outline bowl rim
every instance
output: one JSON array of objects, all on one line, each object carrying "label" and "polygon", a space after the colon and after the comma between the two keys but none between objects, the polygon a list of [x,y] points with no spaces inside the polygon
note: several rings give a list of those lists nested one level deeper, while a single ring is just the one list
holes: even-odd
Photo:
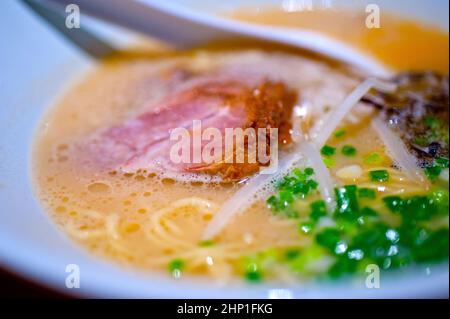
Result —
[{"label": "bowl rim", "polygon": [[[98,258],[88,253],[69,240],[51,221],[50,217],[43,211],[34,195],[31,183],[31,149],[33,133],[39,120],[50,102],[63,93],[71,84],[65,81],[50,85],[50,90],[42,89],[42,83],[34,83],[34,89],[38,88],[38,92],[31,92],[31,99],[39,96],[36,108],[25,114],[27,118],[17,120],[17,127],[11,126],[11,131],[0,138],[0,150],[8,143],[19,140],[24,142],[21,148],[5,148],[9,153],[0,154],[16,166],[6,167],[0,166],[0,201],[7,206],[8,201],[24,202],[26,208],[35,211],[40,222],[49,224],[45,230],[59,248],[68,246],[75,257],[69,257],[64,251],[60,254],[48,247],[42,247],[39,242],[31,243],[20,236],[10,234],[12,230],[0,224],[0,266],[10,272],[36,283],[67,294],[82,297],[145,298],[268,298],[272,289],[282,289],[276,284],[269,283],[253,287],[241,284],[232,285],[225,288],[220,286],[211,286],[208,281],[194,278],[186,278],[180,282],[156,273],[149,274],[136,271],[127,271],[120,267]],[[408,273],[400,276],[392,272],[382,289],[348,289],[349,285],[355,285],[351,281],[313,285],[308,284],[290,290],[293,298],[417,298],[427,296],[446,297],[449,292],[449,272],[448,263],[434,266],[429,274]],[[92,63],[79,55],[66,43],[60,43],[60,39],[44,27],[40,26],[40,32],[45,32],[55,49],[55,57],[56,61],[45,63],[44,72],[52,72],[61,68],[61,63],[71,66],[63,70],[74,75],[71,79],[75,80],[92,67]],[[63,285],[66,275],[63,267],[71,258],[79,261],[83,275],[80,289],[67,290]],[[11,187],[17,187],[19,193],[9,198],[11,189],[3,189],[1,183],[7,178],[14,178],[14,170],[22,171]],[[17,117],[16,110],[5,108],[0,110],[0,126],[11,124],[4,120],[8,117]],[[0,98],[9,95],[0,89]],[[30,18],[29,12],[23,17]],[[21,73],[11,68],[11,72]],[[22,43],[19,47],[26,48]],[[19,103],[25,103],[25,98]],[[25,172],[22,167],[28,167]],[[0,218],[6,217],[0,213]]]}]

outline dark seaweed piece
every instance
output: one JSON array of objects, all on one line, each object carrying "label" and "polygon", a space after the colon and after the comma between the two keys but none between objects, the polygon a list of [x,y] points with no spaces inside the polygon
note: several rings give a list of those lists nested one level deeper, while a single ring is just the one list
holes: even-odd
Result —
[{"label": "dark seaweed piece", "polygon": [[449,158],[449,87],[448,76],[441,75],[433,72],[404,72],[395,76],[392,80],[398,87],[395,93],[384,93],[373,89],[361,100],[380,110],[382,115],[390,126],[397,132],[413,154],[418,159],[421,166],[426,167],[432,164],[434,159],[440,157]]}]

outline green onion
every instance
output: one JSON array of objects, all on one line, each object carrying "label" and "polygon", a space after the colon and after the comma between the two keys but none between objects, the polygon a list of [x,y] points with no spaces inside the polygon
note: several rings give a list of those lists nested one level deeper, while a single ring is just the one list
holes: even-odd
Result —
[{"label": "green onion", "polygon": [[383,201],[389,209],[393,212],[398,212],[400,211],[403,204],[401,197],[397,196],[388,196],[383,198]]},{"label": "green onion", "polygon": [[343,155],[348,156],[352,156],[356,155],[357,151],[356,148],[351,145],[344,145],[341,151]]},{"label": "green onion", "polygon": [[252,282],[258,282],[262,280],[262,273],[260,269],[261,268],[259,264],[256,260],[253,256],[249,262],[248,260],[245,266],[245,273],[244,275],[247,281]]},{"label": "green onion", "polygon": [[363,160],[365,164],[370,165],[379,165],[381,164],[383,160],[382,156],[378,153],[377,152],[373,152],[365,156],[364,160]]},{"label": "green onion", "polygon": [[183,270],[184,266],[185,265],[183,260],[179,259],[173,259],[169,264],[169,270],[171,273],[175,273],[180,272]]},{"label": "green onion", "polygon": [[430,201],[433,204],[437,206],[437,210],[440,210],[439,214],[447,212],[448,214],[449,200],[449,194],[448,190],[436,190],[429,195]]},{"label": "green onion", "polygon": [[331,168],[335,166],[335,162],[333,158],[328,157],[324,157],[326,158],[323,158],[323,161],[325,165],[327,168]]},{"label": "green onion", "polygon": [[430,180],[433,181],[437,179],[441,173],[443,169],[448,168],[449,166],[449,158],[439,157],[434,160],[432,164],[424,168],[425,173]]},{"label": "green onion", "polygon": [[385,182],[389,181],[389,172],[386,170],[375,170],[369,172],[370,176],[370,177],[372,181]]},{"label": "green onion", "polygon": [[432,219],[430,218],[437,213],[433,204],[427,196],[413,196],[402,200],[402,204],[400,208],[400,212],[405,220],[409,221],[414,224],[417,221],[428,220]]},{"label": "green onion", "polygon": [[367,207],[363,207],[360,211],[360,217],[358,217],[357,221],[359,225],[365,225],[368,223],[368,219],[370,218],[373,219],[378,217],[379,216],[377,212],[373,209],[369,207],[365,206]]},{"label": "green onion", "polygon": [[345,129],[341,128],[342,129],[338,129],[334,134],[335,137],[338,138],[344,136],[346,133]]},{"label": "green onion", "polygon": [[413,249],[413,257],[415,261],[420,262],[434,262],[446,259],[448,260],[449,242],[449,228],[443,228],[438,230],[431,233],[428,237],[424,239],[422,243]]},{"label": "green onion", "polygon": [[322,155],[327,156],[331,156],[335,154],[336,150],[336,148],[328,145],[324,145],[321,149],[321,151],[320,151]]},{"label": "green onion", "polygon": [[434,165],[426,167],[425,166],[424,170],[427,177],[432,181],[436,180],[438,178],[442,171],[442,168],[438,166]]},{"label": "green onion", "polygon": [[444,157],[438,157],[440,158],[436,158],[435,161],[436,165],[437,165],[442,168],[449,168],[449,159]]},{"label": "green onion", "polygon": [[300,254],[300,250],[298,249],[289,249],[285,251],[284,255],[286,260],[292,260],[297,258]]},{"label": "green onion", "polygon": [[326,216],[327,215],[327,211],[326,204],[324,200],[319,200],[312,202],[310,205],[311,210],[310,217],[313,221],[317,221],[322,217]]},{"label": "green onion", "polygon": [[294,168],[292,171],[292,173],[298,180],[303,181],[307,179],[306,168],[303,172],[302,170],[298,168]]},{"label": "green onion", "polygon": [[426,125],[430,128],[434,129],[439,127],[440,125],[440,120],[434,117],[426,117],[424,121]]},{"label": "green onion", "polygon": [[361,215],[364,216],[370,216],[375,217],[373,216],[378,216],[378,214],[375,210],[371,208],[366,206],[367,207],[362,208],[361,211]]},{"label": "green onion", "polygon": [[383,198],[383,201],[388,208],[394,213],[400,213],[404,219],[408,224],[423,220],[430,220],[433,216],[444,215],[448,214],[449,207],[448,200],[448,191],[444,190],[436,191],[428,195],[429,196],[418,195],[402,198],[398,196],[388,196]]},{"label": "green onion", "polygon": [[334,228],[327,228],[322,231],[316,235],[316,242],[320,245],[328,249],[334,254],[335,250],[337,244],[341,239],[339,230]]},{"label": "green onion", "polygon": [[287,189],[279,192],[279,198],[283,205],[286,206],[294,201],[294,197],[293,193],[291,189]]},{"label": "green onion", "polygon": [[358,191],[358,196],[361,198],[375,199],[376,197],[376,191],[374,189],[366,188],[359,188]]},{"label": "green onion", "polygon": [[297,218],[299,214],[292,209],[291,205],[296,200],[300,198],[305,198],[312,190],[316,190],[319,184],[313,179],[314,171],[312,168],[308,167],[303,170],[298,168],[294,168],[291,173],[283,177],[276,185],[278,193],[269,197],[266,201],[267,207],[276,213],[282,211],[288,218]]},{"label": "green onion", "polygon": [[258,271],[248,271],[245,273],[245,277],[247,281],[252,282],[260,282],[262,279],[262,274]]},{"label": "green onion", "polygon": [[428,142],[426,138],[424,137],[415,137],[413,141],[414,144],[421,146],[423,146],[423,147],[428,145]]},{"label": "green onion", "polygon": [[309,180],[305,183],[307,184],[309,188],[314,190],[317,189],[318,185],[318,183],[314,180]]},{"label": "green onion", "polygon": [[212,240],[202,240],[204,241],[200,241],[198,245],[201,247],[207,247],[212,246],[214,245],[214,241]]},{"label": "green onion", "polygon": [[[432,262],[448,260],[449,246],[449,230],[447,225],[439,227],[439,221],[449,214],[449,191],[445,189],[439,189],[425,195],[416,195],[407,197],[393,196],[382,197],[382,200],[391,213],[396,215],[394,226],[385,222],[393,218],[382,218],[380,214],[372,208],[367,206],[359,207],[358,198],[373,198],[375,190],[368,188],[358,189],[356,185],[347,185],[336,189],[338,205],[336,213],[330,217],[336,222],[336,227],[330,227],[323,229],[316,229],[317,222],[326,211],[324,202],[320,200],[315,201],[310,204],[311,211],[308,219],[298,224],[298,230],[300,234],[311,235],[314,241],[311,245],[301,248],[278,249],[276,254],[259,253],[248,260],[244,273],[247,280],[255,282],[260,281],[263,277],[262,264],[266,270],[275,270],[272,265],[280,263],[294,273],[305,275],[326,275],[330,278],[340,278],[345,275],[353,274],[359,272],[363,274],[367,264],[377,264],[382,270],[400,269],[417,263],[427,267]],[[328,258],[333,263],[324,270],[315,271],[314,263],[324,257]]]},{"label": "green onion", "polygon": [[307,195],[310,189],[309,185],[306,183],[296,183],[292,188],[293,193],[297,195],[299,194],[305,196]]},{"label": "green onion", "polygon": [[346,216],[350,217],[354,217],[359,210],[359,206],[357,196],[357,185],[347,185],[341,188],[336,188],[335,190],[337,201],[337,212]]},{"label": "green onion", "polygon": [[269,197],[266,202],[269,209],[270,209],[276,212],[277,211],[281,210],[283,208],[279,199],[274,195],[273,195]]}]

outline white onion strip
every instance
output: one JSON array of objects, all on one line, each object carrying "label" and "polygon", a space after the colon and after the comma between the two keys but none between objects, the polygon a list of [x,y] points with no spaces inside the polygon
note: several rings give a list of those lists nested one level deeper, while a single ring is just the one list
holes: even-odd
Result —
[{"label": "white onion strip", "polygon": [[252,205],[257,200],[271,192],[276,181],[277,181],[289,172],[293,166],[299,162],[302,158],[302,155],[298,148],[297,148],[287,155],[279,161],[277,172],[270,174],[263,174],[262,172],[250,178],[244,186],[228,199],[214,215],[204,231],[202,237],[204,241],[210,239],[219,233],[229,222],[235,215],[243,211]]},{"label": "white onion strip", "polygon": [[334,183],[330,173],[328,169],[325,165],[322,158],[320,153],[316,147],[317,146],[305,141],[299,145],[300,151],[305,158],[313,168],[315,173],[315,177],[318,184],[318,189],[322,197],[325,201],[329,212],[334,212],[336,205],[335,197],[334,192]]},{"label": "white onion strip", "polygon": [[406,175],[410,179],[415,182],[422,185],[426,188],[430,187],[428,181],[422,170],[417,165],[416,159],[408,150],[406,146],[398,135],[390,129],[386,123],[379,117],[377,117],[372,120],[371,125],[378,135],[386,147],[387,153]]},{"label": "white onion strip", "polygon": [[318,183],[318,188],[322,197],[325,201],[329,212],[333,212],[336,206],[336,203],[334,193],[334,182],[328,169],[325,165],[321,156],[315,145],[307,141],[307,137],[301,128],[301,121],[307,116],[306,112],[300,112],[299,107],[295,106],[293,110],[292,115],[292,131],[291,135],[292,139],[298,146],[299,150],[312,167],[314,170],[316,179]]},{"label": "white onion strip", "polygon": [[392,92],[396,90],[396,85],[391,83],[382,82],[374,78],[368,78],[355,88],[344,100],[344,101],[329,114],[325,122],[319,127],[314,127],[311,135],[317,147],[322,147],[326,142],[353,106],[355,106],[361,99],[371,88],[375,88],[381,91],[388,92]]},{"label": "white onion strip", "polygon": [[[246,185],[225,202],[207,226],[202,236],[204,240],[210,239],[219,233],[229,222],[234,216],[243,211],[254,203],[261,196],[257,196],[265,189],[268,190],[275,181],[287,174],[294,165],[302,159],[302,153],[306,151],[306,153],[314,158],[311,163],[320,179],[317,183],[322,184],[320,191],[322,195],[326,200],[332,209],[333,203],[332,182],[331,177],[326,176],[327,169],[323,170],[323,162],[315,147],[307,146],[299,147],[300,143],[292,152],[279,162],[278,171],[274,174],[259,174],[249,179]],[[308,136],[314,136],[313,141],[316,147],[321,147],[327,140],[353,106],[357,104],[362,97],[373,87],[381,91],[386,91],[390,92],[395,90],[396,86],[393,84],[381,82],[373,78],[368,78],[354,89],[344,100],[341,104],[332,111],[317,135],[311,134]],[[300,139],[302,135],[292,137]]]}]

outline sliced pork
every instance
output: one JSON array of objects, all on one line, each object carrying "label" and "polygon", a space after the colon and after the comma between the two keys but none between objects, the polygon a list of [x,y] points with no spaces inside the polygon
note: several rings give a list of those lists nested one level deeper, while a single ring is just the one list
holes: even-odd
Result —
[{"label": "sliced pork", "polygon": [[[217,128],[224,137],[226,128],[278,128],[279,144],[289,144],[290,115],[297,98],[297,94],[280,81],[271,81],[262,76],[257,76],[253,74],[236,76],[224,72],[215,74],[201,75],[183,84],[171,94],[165,97],[156,105],[149,105],[141,114],[122,123],[95,134],[83,147],[85,153],[91,164],[111,170],[121,170],[125,172],[145,171],[150,172],[164,172],[172,177],[178,174],[204,174],[224,180],[239,180],[256,172],[261,165],[269,165],[258,162],[252,164],[247,160],[243,163],[226,163],[224,155],[212,163],[202,161],[194,163],[193,157],[195,145],[191,145],[191,161],[187,163],[174,163],[170,156],[170,151],[175,142],[170,140],[170,133],[177,128],[185,128],[192,134],[194,120],[201,121],[202,129]],[[268,134],[265,140],[267,151],[271,148]],[[204,141],[196,147],[203,149],[209,141]],[[234,155],[247,150],[233,148]],[[244,149],[248,147],[247,138]]]}]

